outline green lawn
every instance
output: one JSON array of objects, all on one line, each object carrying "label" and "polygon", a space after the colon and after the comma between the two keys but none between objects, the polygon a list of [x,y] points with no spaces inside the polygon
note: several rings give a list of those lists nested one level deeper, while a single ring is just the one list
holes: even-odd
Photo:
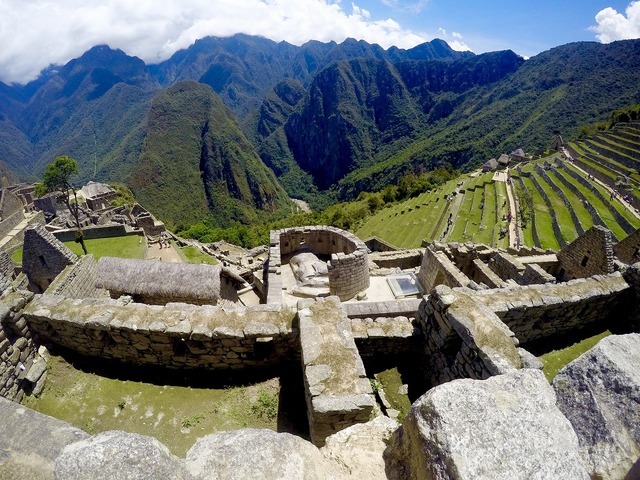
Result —
[{"label": "green lawn", "polygon": [[534,203],[535,214],[534,219],[541,248],[559,250],[560,246],[553,230],[551,218],[548,208],[533,183],[529,178],[525,177],[523,179],[525,185],[530,193]]},{"label": "green lawn", "polygon": [[193,246],[188,246],[186,247],[178,248],[179,251],[183,253],[188,263],[202,263],[211,265],[215,265],[219,263],[215,258],[209,255],[203,253],[197,248]]},{"label": "green lawn", "polygon": [[92,434],[115,429],[153,436],[165,444],[173,454],[183,456],[198,438],[215,432],[249,427],[277,430],[279,426],[293,432],[301,422],[292,419],[305,418],[303,408],[297,408],[289,398],[293,396],[298,404],[304,404],[304,400],[292,395],[289,387],[286,410],[279,410],[281,384],[278,378],[258,378],[247,381],[227,379],[211,371],[206,375],[163,373],[149,373],[145,370],[128,369],[107,365],[90,365],[84,360],[70,361],[53,354],[47,365],[48,376],[44,391],[40,397],[27,396],[23,401],[24,405],[43,413],[65,421]]},{"label": "green lawn", "polygon": [[[126,258],[143,259],[144,255],[143,243],[144,239],[140,236],[132,235],[115,237],[106,238],[92,239],[84,240],[89,254],[93,254],[96,260],[103,256]],[[63,242],[68,248],[78,255],[82,255],[83,251],[79,243],[72,242]]]},{"label": "green lawn", "polygon": [[569,210],[562,199],[541,176],[534,174],[540,185],[550,201],[551,207],[554,211],[556,215],[558,226],[562,234],[563,239],[568,243],[577,238],[578,234]]},{"label": "green lawn", "polygon": [[[93,254],[96,260],[103,256],[108,256],[124,258],[144,259],[144,253],[143,244],[139,243],[143,237],[134,235],[125,236],[84,240],[89,254]],[[82,248],[79,243],[73,241],[63,243],[78,256],[83,254]],[[17,263],[22,263],[23,248],[19,248],[11,257]]]},{"label": "green lawn", "polygon": [[549,352],[539,357],[539,359],[544,365],[543,371],[547,379],[551,382],[560,369],[597,344],[599,340],[611,334],[608,330],[600,334],[583,340],[565,348]]}]

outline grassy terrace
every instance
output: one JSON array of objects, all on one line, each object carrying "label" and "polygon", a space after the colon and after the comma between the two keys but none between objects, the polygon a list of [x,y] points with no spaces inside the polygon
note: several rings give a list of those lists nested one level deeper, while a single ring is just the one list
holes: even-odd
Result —
[{"label": "grassy terrace", "polygon": [[415,248],[420,246],[423,239],[432,240],[441,234],[438,227],[443,217],[445,222],[448,217],[448,205],[444,197],[455,190],[457,181],[451,181],[436,190],[424,193],[407,201],[384,208],[379,211],[358,228],[355,234],[364,239],[375,235],[399,247],[406,248]]},{"label": "grassy terrace", "polygon": [[[103,256],[108,256],[124,258],[144,259],[144,248],[140,241],[142,237],[135,235],[128,235],[126,236],[84,240],[89,254],[93,254],[96,260]],[[78,256],[83,254],[80,244],[71,241],[63,243]],[[12,259],[17,263],[22,263],[22,255],[23,251],[21,247],[12,255]]]},{"label": "grassy terrace", "polygon": [[541,176],[534,174],[538,182],[549,199],[552,208],[556,215],[558,226],[562,234],[564,241],[568,243],[577,238],[578,234],[570,212],[562,198],[561,198]]},{"label": "grassy terrace", "polygon": [[619,239],[622,239],[626,237],[626,233],[624,231],[615,220],[609,210],[597,196],[595,195],[588,189],[583,186],[570,175],[560,170],[556,170],[556,175],[564,177],[567,181],[575,186],[584,196],[587,201],[596,209],[607,228],[611,230],[614,235]]},{"label": "grassy terrace", "polygon": [[555,169],[548,172],[548,175],[552,182],[564,191],[566,196],[581,224],[585,232],[594,225],[592,217],[580,199],[562,184],[556,174],[556,170]]},{"label": "grassy terrace", "polygon": [[[640,220],[634,215],[622,204],[618,201],[614,200],[610,202],[611,207],[615,209],[619,213],[636,228],[640,228]],[[605,199],[610,198],[610,194],[607,189],[606,189],[596,182],[593,182],[593,186],[598,190]],[[571,165],[566,166],[573,171],[580,173],[575,167]]]},{"label": "grassy terrace", "polygon": [[475,191],[473,190],[466,190],[462,200],[457,214],[454,219],[454,223],[447,239],[451,241],[464,241],[465,237],[465,232],[470,219]]},{"label": "grassy terrace", "polygon": [[541,248],[558,250],[560,247],[553,230],[551,216],[547,206],[530,178],[523,177],[523,182],[530,193],[533,199],[535,214],[535,224]]}]

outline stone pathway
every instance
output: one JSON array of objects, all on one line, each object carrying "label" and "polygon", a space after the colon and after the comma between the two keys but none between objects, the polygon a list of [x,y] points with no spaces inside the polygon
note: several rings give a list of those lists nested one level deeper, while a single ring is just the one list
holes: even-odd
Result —
[{"label": "stone pathway", "polygon": [[[511,185],[508,183],[506,188],[510,211],[512,212],[512,218],[509,224],[509,246],[515,248],[519,248],[517,236],[517,223],[518,213]],[[494,181],[498,181],[507,182],[508,178],[508,170],[500,172],[496,172],[493,178]]]}]

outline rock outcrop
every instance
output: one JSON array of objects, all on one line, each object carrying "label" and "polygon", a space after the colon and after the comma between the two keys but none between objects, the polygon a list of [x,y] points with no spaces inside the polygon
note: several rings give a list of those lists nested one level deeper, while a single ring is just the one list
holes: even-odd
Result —
[{"label": "rock outcrop", "polygon": [[0,477],[15,480],[49,480],[54,478],[53,472],[55,460],[65,446],[87,438],[89,434],[67,423],[40,413],[0,397]]},{"label": "rock outcrop", "polygon": [[338,463],[344,471],[344,478],[356,480],[364,479],[373,480],[386,480],[385,468],[383,453],[387,446],[393,433],[400,426],[396,421],[384,416],[379,416],[369,422],[351,426],[327,438],[325,446],[321,448],[321,452],[329,459]]},{"label": "rock outcrop", "polygon": [[578,451],[578,440],[569,422],[556,407],[554,393],[542,373],[537,370],[523,370],[483,380],[456,380],[433,388],[414,403],[402,427],[394,435],[385,455],[388,477],[394,479],[426,479],[430,480],[461,479],[477,480],[486,479],[588,479],[589,475],[582,464]]},{"label": "rock outcrop", "polygon": [[279,433],[264,429],[245,429],[214,434],[199,439],[187,454],[186,462],[188,471],[197,479],[220,480],[268,479],[295,480],[330,480],[342,478],[339,469],[322,455],[317,447],[299,437],[285,433]]},{"label": "rock outcrop", "polygon": [[107,431],[73,444],[67,446],[56,460],[55,465],[55,480],[110,480],[123,479],[154,480],[162,478],[176,480],[193,480],[184,467],[184,461],[172,455],[166,447],[155,438],[121,431]]},{"label": "rock outcrop", "polygon": [[563,368],[554,379],[553,386],[556,392],[558,406],[571,423],[578,436],[580,451],[593,478],[604,479],[640,478],[640,334],[632,334],[606,337],[593,348]]}]

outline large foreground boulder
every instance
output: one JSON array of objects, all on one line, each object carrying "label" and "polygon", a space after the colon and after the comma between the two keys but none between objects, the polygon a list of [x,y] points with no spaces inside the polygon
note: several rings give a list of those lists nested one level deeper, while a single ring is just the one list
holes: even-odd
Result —
[{"label": "large foreground boulder", "polygon": [[54,478],[54,467],[55,459],[65,446],[87,438],[88,434],[81,430],[72,426],[67,423],[40,413],[0,397],[0,477],[15,480],[50,480]]},{"label": "large foreground boulder", "polygon": [[154,438],[137,434],[120,431],[108,431],[96,435],[88,439],[67,446],[56,460],[55,465],[55,479],[60,480],[123,480],[127,479],[146,480],[166,479],[177,480],[193,480],[184,467],[184,461],[173,456],[164,445]]},{"label": "large foreground boulder", "polygon": [[327,438],[325,446],[321,447],[321,452],[329,459],[338,463],[344,472],[345,479],[351,479],[386,480],[385,465],[383,458],[383,454],[394,431],[398,429],[399,425],[396,421],[384,416],[379,416],[371,421],[354,425],[332,435]]},{"label": "large foreground boulder", "polygon": [[435,387],[415,402],[402,426],[394,435],[385,455],[388,477],[394,479],[460,479],[471,480],[590,479],[578,453],[578,440],[569,422],[556,407],[554,393],[543,374],[537,370],[525,369],[483,380],[457,380]]},{"label": "large foreground boulder", "polygon": [[319,449],[309,442],[287,433],[279,433],[264,429],[245,429],[214,434],[199,439],[187,454],[186,462],[188,471],[197,479],[220,480],[270,479],[289,480],[330,480],[342,478],[340,470],[320,453]]},{"label": "large foreground boulder", "polygon": [[593,348],[566,366],[558,373],[553,382],[559,408],[570,421],[578,436],[580,450],[593,478],[609,479],[640,478],[640,334],[605,337]]}]

